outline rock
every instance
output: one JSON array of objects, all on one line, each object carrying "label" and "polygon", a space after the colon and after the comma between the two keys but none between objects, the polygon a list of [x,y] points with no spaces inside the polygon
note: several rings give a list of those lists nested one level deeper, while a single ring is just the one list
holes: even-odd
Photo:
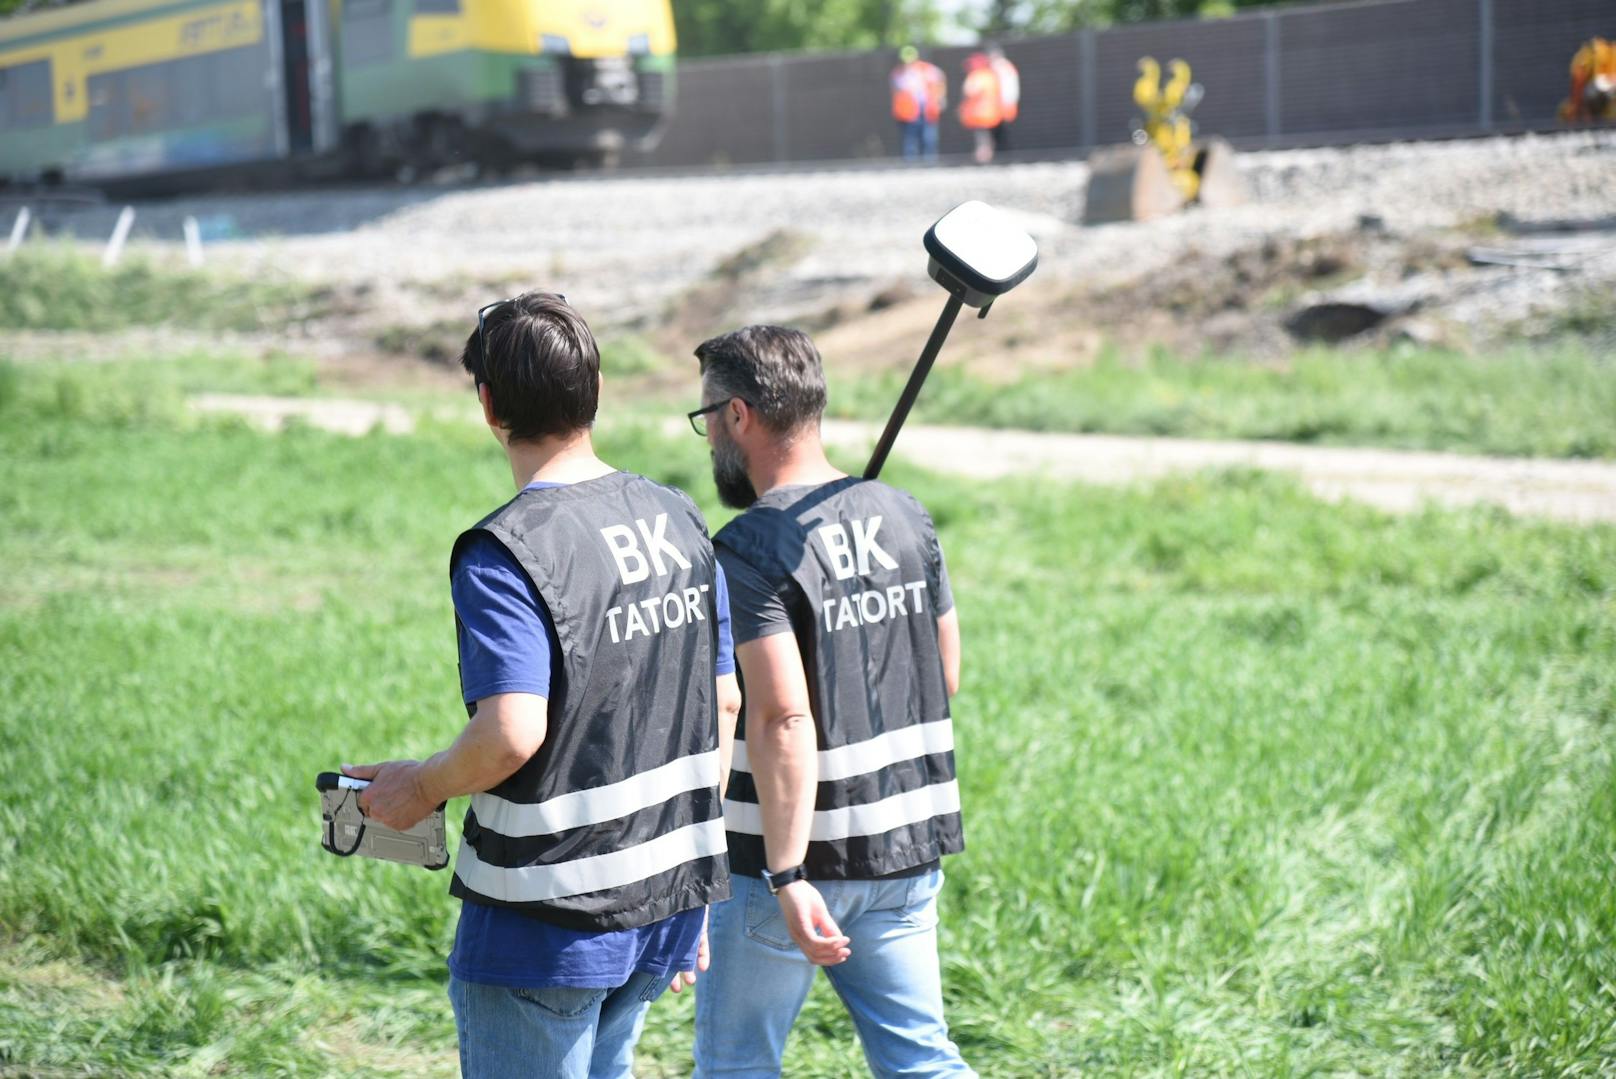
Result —
[{"label": "rock", "polygon": [[900,304],[914,298],[917,294],[914,286],[905,281],[897,281],[881,289],[872,296],[865,309],[870,312],[877,312]]},{"label": "rock", "polygon": [[1200,183],[1197,198],[1199,204],[1209,209],[1222,209],[1245,205],[1251,201],[1251,190],[1236,163],[1234,150],[1226,140],[1219,138],[1206,139],[1198,157]]},{"label": "rock", "polygon": [[1286,329],[1298,339],[1311,342],[1339,342],[1361,334],[1382,324],[1391,313],[1368,304],[1337,301],[1324,301],[1306,306],[1291,315],[1285,322]]},{"label": "rock", "polygon": [[1184,198],[1174,183],[1165,161],[1155,147],[1130,146],[1110,148],[1095,152],[1089,159],[1090,174],[1083,219],[1088,224],[1149,221],[1174,213],[1184,205]]}]

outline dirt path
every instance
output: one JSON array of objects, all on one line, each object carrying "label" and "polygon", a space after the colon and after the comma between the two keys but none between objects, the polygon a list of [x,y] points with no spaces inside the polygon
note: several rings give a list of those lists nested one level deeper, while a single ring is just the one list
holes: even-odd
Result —
[{"label": "dirt path", "polygon": [[[1330,499],[1350,498],[1395,512],[1409,512],[1428,502],[1454,506],[1493,502],[1517,514],[1588,523],[1616,521],[1616,462],[1477,457],[1459,454],[1310,446],[1273,442],[1246,442],[1065,434],[915,425],[904,427],[893,454],[936,470],[982,478],[1029,474],[1101,484],[1125,484],[1199,469],[1244,467],[1291,473],[1317,495]],[[269,430],[281,429],[289,419],[345,434],[360,435],[379,425],[391,433],[406,433],[414,427],[410,414],[400,406],[361,400],[202,395],[190,401],[196,412],[235,414]],[[825,421],[823,432],[827,444],[864,453],[873,447],[880,425],[846,421]],[[668,420],[669,431],[685,432],[683,419]],[[454,413],[476,418],[470,407]]]},{"label": "dirt path", "polygon": [[[1514,513],[1580,522],[1616,521],[1616,463],[1481,457],[1461,454],[1309,446],[1276,442],[1249,442],[1045,433],[906,425],[893,453],[933,469],[983,478],[1027,474],[1105,484],[1122,484],[1200,469],[1245,467],[1293,473],[1314,493],[1329,499],[1350,498],[1396,512],[1414,511],[1427,501],[1453,506],[1495,502]],[[823,430],[826,443],[864,450],[872,447],[880,429],[870,424],[827,421]]]}]

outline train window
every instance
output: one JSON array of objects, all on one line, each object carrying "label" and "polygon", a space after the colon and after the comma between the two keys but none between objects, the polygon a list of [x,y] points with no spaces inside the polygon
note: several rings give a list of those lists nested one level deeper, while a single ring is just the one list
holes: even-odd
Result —
[{"label": "train window", "polygon": [[460,0],[415,0],[415,15],[458,15],[461,11],[461,5]]},{"label": "train window", "polygon": [[50,60],[39,60],[6,68],[0,70],[0,129],[17,129],[50,126],[54,121]]},{"label": "train window", "polygon": [[170,91],[170,63],[128,70],[124,90],[128,106],[129,133],[144,133],[160,131],[170,126],[176,118],[173,114],[178,103]]},{"label": "train window", "polygon": [[91,76],[88,82],[90,135],[95,141],[132,135],[165,132],[263,113],[271,106],[262,80],[242,75],[267,64],[267,52],[260,46],[228,50]]},{"label": "train window", "polygon": [[359,65],[384,61],[392,58],[395,54],[392,0],[348,0],[343,4],[341,34],[342,52],[345,63]]},{"label": "train window", "polygon": [[124,90],[125,75],[121,72],[110,72],[105,74],[91,75],[87,81],[89,100],[88,126],[92,140],[115,138],[128,132],[128,98]]}]

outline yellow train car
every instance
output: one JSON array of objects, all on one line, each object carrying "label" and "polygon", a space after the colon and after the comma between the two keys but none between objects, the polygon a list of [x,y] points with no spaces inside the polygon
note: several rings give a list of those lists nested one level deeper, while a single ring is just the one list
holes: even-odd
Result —
[{"label": "yellow train car", "polygon": [[521,161],[608,161],[628,147],[649,145],[659,134],[673,105],[675,40],[669,0],[95,0],[0,21],[0,178],[16,182],[117,181],[250,166],[303,172],[387,175],[464,161],[502,166]]}]

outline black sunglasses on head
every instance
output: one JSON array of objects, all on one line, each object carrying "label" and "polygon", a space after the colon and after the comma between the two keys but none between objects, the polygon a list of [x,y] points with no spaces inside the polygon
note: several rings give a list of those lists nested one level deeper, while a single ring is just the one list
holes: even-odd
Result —
[{"label": "black sunglasses on head", "polygon": [[[488,354],[486,339],[486,323],[488,313],[504,305],[512,302],[519,297],[509,297],[485,305],[478,310],[478,325],[479,347],[484,362],[486,365]],[[564,303],[568,303],[566,295],[558,292],[553,294]]]}]

